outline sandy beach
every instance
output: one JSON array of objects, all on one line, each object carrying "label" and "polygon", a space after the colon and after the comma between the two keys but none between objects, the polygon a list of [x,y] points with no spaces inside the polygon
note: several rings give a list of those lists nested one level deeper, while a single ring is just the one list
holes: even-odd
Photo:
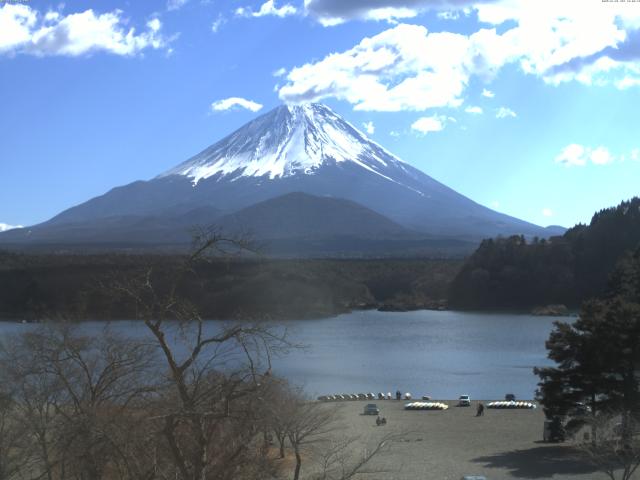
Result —
[{"label": "sandy beach", "polygon": [[[378,472],[367,475],[368,479],[380,479],[415,480],[419,479],[458,480],[464,475],[484,475],[489,480],[516,479],[547,479],[580,480],[606,478],[573,451],[569,442],[562,444],[542,443],[544,415],[540,408],[532,410],[503,410],[485,409],[484,416],[476,417],[476,401],[469,407],[456,407],[457,402],[447,401],[450,409],[442,411],[404,411],[405,401],[384,400],[344,402],[327,404],[327,408],[339,408],[343,428],[335,438],[359,437],[358,441],[351,444],[354,454],[361,454],[364,448],[377,444],[384,435],[391,433],[401,433],[400,438],[371,462],[367,470]],[[385,426],[376,426],[376,417],[362,415],[363,407],[368,403],[376,403],[388,422]]]}]

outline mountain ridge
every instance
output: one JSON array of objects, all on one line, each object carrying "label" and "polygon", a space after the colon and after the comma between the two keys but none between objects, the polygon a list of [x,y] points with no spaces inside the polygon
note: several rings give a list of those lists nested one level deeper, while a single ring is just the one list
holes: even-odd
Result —
[{"label": "mountain ridge", "polygon": [[[156,219],[162,217],[166,220],[169,233],[172,220],[176,228],[182,228],[181,222],[172,218],[199,209],[212,209],[220,213],[199,219],[213,221],[262,202],[295,192],[300,192],[317,197],[343,199],[370,210],[405,229],[426,236],[476,242],[487,237],[516,234],[545,237],[558,233],[489,209],[458,193],[390,153],[326,106],[311,104],[299,106],[280,106],[256,118],[187,160],[147,181],[138,181],[118,187],[64,211],[47,221],[10,236],[13,240],[29,240],[30,231],[57,230],[63,242],[65,226],[76,228],[84,224],[88,228],[107,219],[146,217]],[[0,234],[0,243],[10,237]]]}]

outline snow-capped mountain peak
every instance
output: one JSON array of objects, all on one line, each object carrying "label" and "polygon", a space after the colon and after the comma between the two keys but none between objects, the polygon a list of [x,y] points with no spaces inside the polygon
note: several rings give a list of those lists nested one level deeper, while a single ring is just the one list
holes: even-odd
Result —
[{"label": "snow-capped mountain peak", "polygon": [[[326,251],[342,254],[363,240],[364,250],[384,254],[386,247],[377,240],[399,241],[403,248],[421,250],[414,235],[449,237],[465,240],[501,235],[522,234],[544,236],[548,233],[544,229],[490,210],[470,200],[394,156],[324,105],[311,104],[298,106],[281,106],[255,119],[192,158],[156,178],[116,187],[106,193],[65,211],[40,226],[0,233],[0,241],[46,242],[50,244],[88,242],[138,242],[146,244],[152,239],[170,244],[184,234],[189,225],[215,223],[232,230],[266,232],[288,245],[299,245],[301,231],[305,239],[329,239]],[[311,250],[325,247],[310,240]],[[314,236],[318,231],[327,236]]]},{"label": "snow-capped mountain peak", "polygon": [[395,182],[385,171],[391,166],[404,169],[404,162],[373,141],[326,106],[319,104],[285,105],[276,108],[250,122],[233,133],[176,167],[160,175],[164,177],[171,175],[187,176],[195,184],[214,175],[228,176],[232,178],[268,176],[271,180],[300,174],[314,174],[322,165],[346,162],[352,162],[373,173]]}]

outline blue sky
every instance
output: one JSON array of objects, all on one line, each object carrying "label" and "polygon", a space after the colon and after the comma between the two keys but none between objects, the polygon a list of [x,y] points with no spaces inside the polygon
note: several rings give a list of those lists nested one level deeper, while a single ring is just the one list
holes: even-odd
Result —
[{"label": "blue sky", "polygon": [[608,3],[597,0],[487,0],[482,2],[462,0],[260,0],[114,1],[20,2],[0,1],[0,226],[37,224],[67,208],[128,182],[151,178],[190,157],[259,114],[285,102],[324,102],[397,156],[472,199],[497,210],[541,225],[587,223],[594,212],[640,193],[640,127],[636,116],[640,103],[640,3]]}]

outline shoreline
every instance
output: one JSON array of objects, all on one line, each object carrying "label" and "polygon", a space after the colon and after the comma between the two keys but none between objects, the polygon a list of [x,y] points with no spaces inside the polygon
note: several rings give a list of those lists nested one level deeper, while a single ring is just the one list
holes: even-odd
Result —
[{"label": "shoreline", "polygon": [[[459,309],[440,306],[415,305],[411,306],[400,306],[385,303],[378,305],[340,309],[331,312],[313,313],[307,316],[290,316],[282,313],[277,320],[271,315],[264,315],[263,317],[249,316],[233,319],[233,321],[253,321],[257,322],[282,321],[290,321],[294,320],[307,321],[320,320],[330,318],[335,318],[341,315],[359,312],[368,312],[373,311],[395,313],[405,313],[421,311],[452,312],[475,314],[516,315],[540,317],[569,318],[577,318],[580,313],[576,310],[570,310],[566,313],[535,313],[531,310],[495,309]],[[13,323],[47,323],[56,319],[22,319],[0,314],[0,322]],[[99,318],[94,317],[77,319],[73,321],[82,322],[89,322],[93,321],[102,322],[141,321],[129,317],[117,318]],[[229,318],[206,318],[205,321],[229,321]]]}]

